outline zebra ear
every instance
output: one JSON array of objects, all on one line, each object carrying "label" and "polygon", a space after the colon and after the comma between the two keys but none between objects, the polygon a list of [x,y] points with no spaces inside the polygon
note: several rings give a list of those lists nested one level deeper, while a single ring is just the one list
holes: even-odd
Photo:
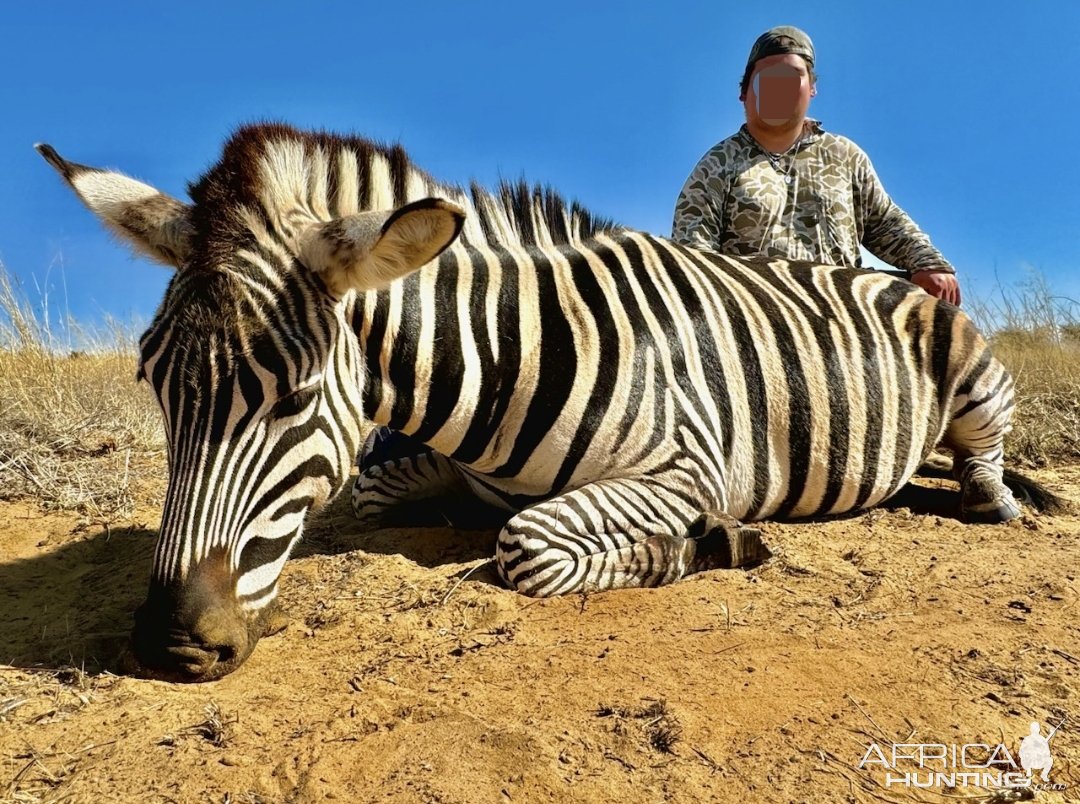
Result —
[{"label": "zebra ear", "polygon": [[178,268],[185,263],[190,253],[194,231],[190,218],[190,207],[148,185],[119,173],[67,162],[48,144],[35,144],[35,149],[57,170],[86,206],[112,230],[142,253],[159,262]]},{"label": "zebra ear", "polygon": [[365,290],[384,287],[393,281],[411,273],[433,260],[454,242],[460,233],[466,213],[459,207],[443,199],[427,198],[403,206],[397,210],[359,213],[310,227],[300,239],[301,262],[321,277],[333,294],[340,296],[350,289]]}]

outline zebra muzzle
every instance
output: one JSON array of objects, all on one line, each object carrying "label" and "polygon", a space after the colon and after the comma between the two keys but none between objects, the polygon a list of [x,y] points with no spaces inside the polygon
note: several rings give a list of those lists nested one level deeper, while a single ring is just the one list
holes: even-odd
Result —
[{"label": "zebra muzzle", "polygon": [[177,623],[166,623],[159,617],[145,616],[145,605],[136,614],[136,626],[132,633],[130,648],[130,660],[125,669],[137,675],[163,680],[187,682],[214,680],[232,672],[249,656],[258,640],[266,631],[265,618],[259,617],[257,622],[240,622],[232,618],[228,628],[223,627],[223,618],[216,612],[200,618],[188,628],[177,627]]},{"label": "zebra muzzle", "polygon": [[238,667],[250,654],[271,623],[276,621],[273,603],[256,612],[243,611],[239,604],[231,583],[220,578],[224,573],[200,567],[181,584],[172,586],[152,585],[146,600],[136,613],[131,640],[131,652],[137,674],[165,680],[184,681],[205,681],[220,678]]}]

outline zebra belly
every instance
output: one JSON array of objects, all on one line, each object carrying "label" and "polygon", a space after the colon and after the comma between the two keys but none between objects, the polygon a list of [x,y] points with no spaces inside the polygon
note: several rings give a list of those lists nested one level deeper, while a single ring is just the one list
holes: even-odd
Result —
[{"label": "zebra belly", "polygon": [[850,396],[843,405],[832,405],[828,399],[816,399],[799,417],[791,416],[788,409],[770,411],[766,439],[761,439],[750,426],[737,428],[728,468],[722,472],[724,489],[717,496],[718,508],[742,520],[787,519],[841,514],[872,507],[890,498],[904,486],[936,445],[943,429],[934,386],[928,379],[909,376],[908,392],[874,396],[873,403]]},{"label": "zebra belly", "polygon": [[[760,502],[751,495],[721,494],[720,498],[727,501],[718,507],[737,518],[746,521],[798,519],[842,514],[873,507],[893,496],[907,483],[915,471],[902,467],[895,473],[883,466],[880,475],[842,467],[831,468],[823,464],[811,467],[811,477],[801,484],[796,478],[791,480],[791,488],[785,484],[778,489],[777,493]],[[826,484],[832,491],[827,499],[822,493],[820,479],[815,480],[813,474],[827,479]],[[777,477],[783,473],[776,467]],[[921,461],[915,461],[916,468]],[[796,502],[790,502],[794,495]]]}]

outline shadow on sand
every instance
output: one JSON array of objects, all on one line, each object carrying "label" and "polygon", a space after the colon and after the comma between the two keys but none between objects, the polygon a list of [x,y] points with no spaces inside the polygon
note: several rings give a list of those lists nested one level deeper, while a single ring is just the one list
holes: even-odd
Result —
[{"label": "shadow on sand", "polygon": [[895,496],[878,506],[888,510],[908,509],[915,515],[931,515],[960,520],[960,493],[955,485],[947,488],[929,487],[908,482]]},{"label": "shadow on sand", "polygon": [[357,550],[383,555],[399,555],[421,566],[430,568],[450,563],[463,563],[494,556],[497,532],[509,515],[480,506],[473,507],[458,501],[449,507],[442,501],[415,506],[377,530],[363,530],[353,515],[348,493],[344,493],[308,523],[304,538],[294,551],[294,557],[335,554]]},{"label": "shadow on sand", "polygon": [[55,669],[72,666],[91,672],[115,669],[133,623],[133,613],[145,595],[150,572],[156,531],[134,528],[99,532],[87,537],[73,537],[71,541],[32,558],[0,564],[0,662],[20,667]]}]

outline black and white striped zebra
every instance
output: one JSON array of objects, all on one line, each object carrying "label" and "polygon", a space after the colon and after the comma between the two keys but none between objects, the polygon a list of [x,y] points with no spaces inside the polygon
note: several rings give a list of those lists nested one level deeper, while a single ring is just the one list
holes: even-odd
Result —
[{"label": "black and white striped zebra", "polygon": [[148,598],[137,614],[132,647],[150,673],[186,679],[214,679],[237,667],[267,629],[281,569],[308,516],[345,485],[366,417],[430,445],[429,471],[411,475],[396,464],[365,468],[355,502],[362,513],[366,494],[393,494],[399,506],[419,505],[433,491],[415,482],[434,472],[437,490],[464,489],[507,512],[496,553],[501,574],[513,588],[533,595],[663,584],[700,569],[746,563],[764,556],[756,531],[739,521],[832,514],[873,506],[897,492],[938,442],[956,452],[964,514],[977,522],[1010,519],[1020,511],[1002,480],[1002,444],[1013,408],[1012,381],[965,314],[900,280],[856,270],[726,258],[599,222],[549,193],[507,190],[495,196],[438,184],[410,164],[401,150],[274,125],[239,130],[184,204],[127,177],[66,162],[45,145],[40,149],[93,211],[144,251],[178,268],[143,342],[140,372],[160,399],[169,443],[169,486]]}]

